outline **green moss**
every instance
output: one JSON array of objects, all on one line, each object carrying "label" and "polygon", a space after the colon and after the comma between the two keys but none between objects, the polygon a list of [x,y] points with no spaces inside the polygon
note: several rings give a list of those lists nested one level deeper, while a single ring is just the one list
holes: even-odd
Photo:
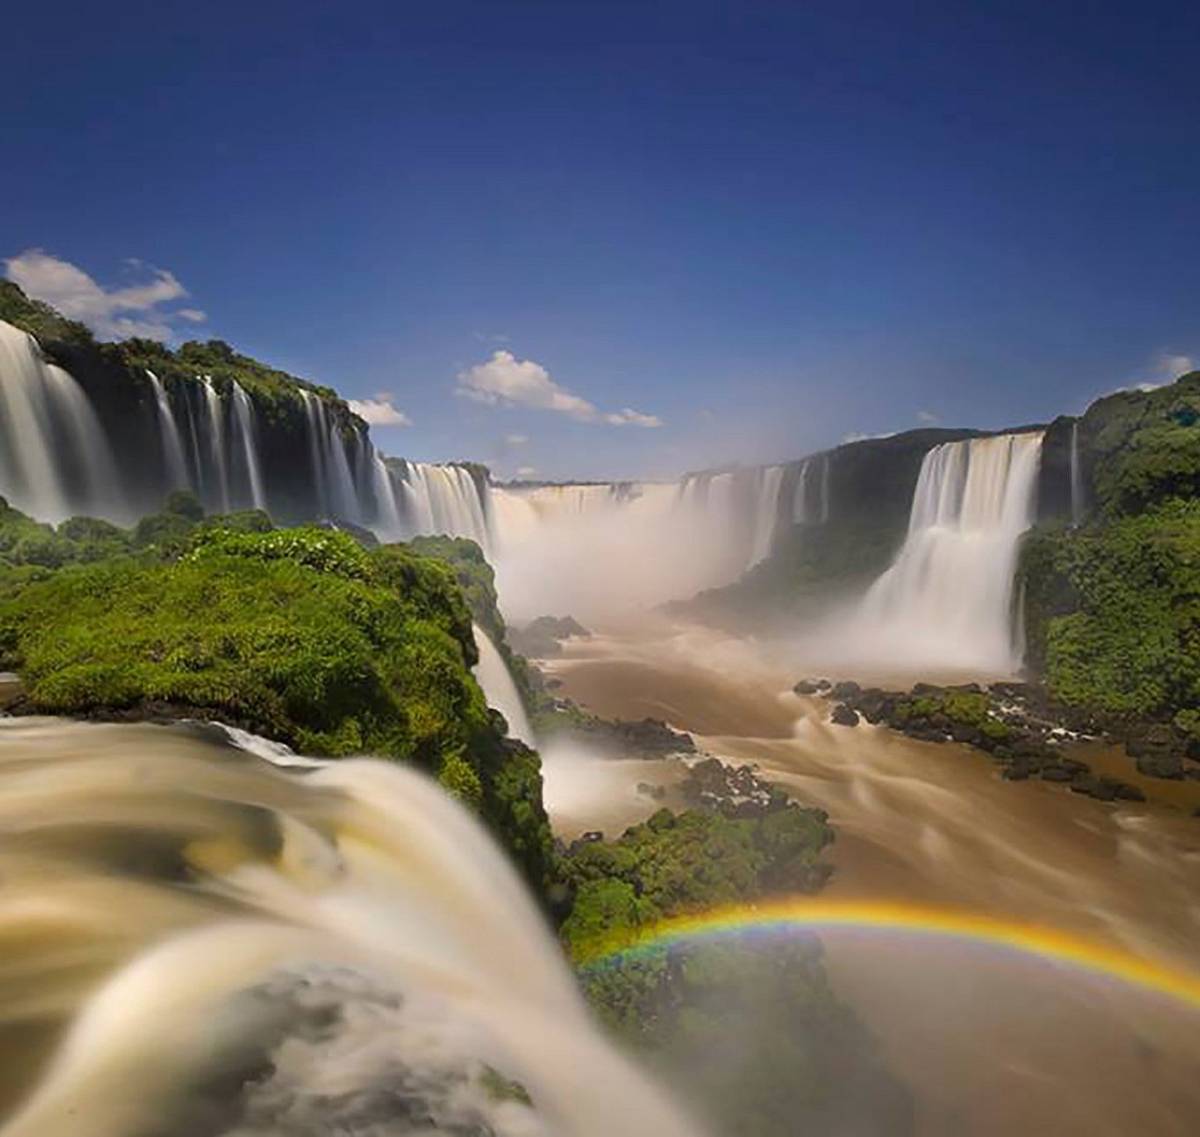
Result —
[{"label": "green moss", "polygon": [[1188,708],[1200,701],[1200,501],[1171,500],[1137,516],[1124,516],[1082,530],[1046,529],[1029,534],[1022,551],[1021,572],[1026,594],[1026,621],[1030,662],[1043,673],[1052,695],[1066,704],[1124,715],[1149,715]]}]

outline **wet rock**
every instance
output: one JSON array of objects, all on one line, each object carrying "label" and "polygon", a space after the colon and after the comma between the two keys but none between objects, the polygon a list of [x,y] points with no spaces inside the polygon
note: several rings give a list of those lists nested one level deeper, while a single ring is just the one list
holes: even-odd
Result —
[{"label": "wet rock", "polygon": [[23,686],[19,677],[15,673],[7,672],[0,672],[0,712],[15,703],[23,696]]},{"label": "wet rock", "polygon": [[820,689],[819,681],[810,679],[802,679],[794,685],[793,689],[794,693],[804,696],[817,694]]},{"label": "wet rock", "polygon": [[750,765],[732,766],[714,758],[708,758],[693,765],[678,789],[689,807],[715,810],[730,818],[758,817],[791,806],[786,792],[759,777]]},{"label": "wet rock", "polygon": [[507,637],[511,647],[520,654],[528,657],[545,659],[561,654],[563,641],[573,637],[588,637],[591,633],[570,616],[561,617],[541,616],[519,629],[509,628]]},{"label": "wet rock", "polygon": [[830,693],[832,698],[845,701],[857,699],[862,694],[862,689],[860,685],[853,681],[841,681],[833,686]]},{"label": "wet rock", "polygon": [[602,831],[595,830],[591,831],[585,831],[568,846],[568,854],[573,855],[590,844],[602,842],[604,839],[604,835]]},{"label": "wet rock", "polygon": [[643,782],[639,782],[636,787],[637,792],[642,795],[657,801],[663,800],[666,796],[666,787]]},{"label": "wet rock", "polygon": [[852,727],[856,726],[860,723],[860,718],[859,714],[845,703],[840,703],[835,707],[831,717],[831,722],[838,725]]},{"label": "wet rock", "polygon": [[1049,763],[1042,767],[1041,774],[1042,780],[1059,783],[1068,783],[1072,781],[1075,775],[1070,769],[1059,763]]},{"label": "wet rock", "polygon": [[1137,770],[1147,776],[1171,780],[1181,780],[1184,775],[1182,759],[1178,754],[1143,753],[1136,755]]}]

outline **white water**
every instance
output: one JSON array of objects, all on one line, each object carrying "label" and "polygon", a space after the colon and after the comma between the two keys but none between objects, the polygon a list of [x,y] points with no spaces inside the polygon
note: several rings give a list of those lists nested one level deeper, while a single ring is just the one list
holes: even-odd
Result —
[{"label": "white water", "polygon": [[[431,781],[397,764],[347,759],[301,773],[158,728],[0,720],[0,860],[6,873],[0,927],[6,950],[0,1027],[33,1018],[67,1025],[62,1042],[34,1031],[27,1045],[53,1048],[47,1065],[27,1081],[0,1069],[0,1085],[24,1100],[0,1131],[3,1137],[128,1137],[153,1132],[199,1132],[252,1137],[344,1132],[399,1137],[434,1129],[499,1137],[684,1137],[693,1131],[663,1096],[604,1042],[588,1014],[546,920],[481,825]],[[530,1093],[533,1108],[488,1094],[482,1074],[488,1066],[517,1081]],[[226,1112],[218,1130],[198,1123],[219,1104]],[[322,1015],[320,1029],[305,1028],[304,1008]]]},{"label": "white water", "polygon": [[215,505],[222,513],[230,510],[229,477],[223,407],[220,397],[210,377],[204,376],[202,382],[207,420],[205,430],[208,438],[211,462],[210,467],[216,479]]},{"label": "white water", "polygon": [[1042,434],[1033,432],[946,443],[929,450],[923,462],[914,495],[907,538],[893,565],[871,586],[844,638],[873,661],[1007,676],[1021,668],[1020,637],[1014,616],[1013,585],[1019,536],[1033,523]]},{"label": "white water", "polygon": [[266,509],[266,501],[260,464],[258,455],[253,405],[246,393],[238,383],[234,382],[232,386],[232,402],[234,414],[234,429],[239,439],[249,487],[251,504],[258,509]]},{"label": "white water", "polygon": [[95,411],[77,382],[66,371],[44,360],[34,337],[0,320],[0,492],[13,506],[43,521],[56,524],[75,514],[97,512],[101,503],[120,502],[121,494],[115,464]]},{"label": "white water", "polygon": [[172,489],[189,489],[191,484],[181,436],[167,392],[163,383],[153,371],[146,370],[146,374],[151,383],[153,389],[168,478]]},{"label": "white water", "polygon": [[468,538],[475,541],[487,552],[491,543],[485,503],[475,480],[468,469],[461,466],[403,462],[399,482],[409,534],[442,535]]},{"label": "white water", "polygon": [[476,679],[483,691],[489,706],[501,712],[507,722],[509,735],[533,747],[536,743],[520,694],[503,658],[486,632],[477,625],[473,625],[473,632],[479,655],[479,662],[473,670]]}]

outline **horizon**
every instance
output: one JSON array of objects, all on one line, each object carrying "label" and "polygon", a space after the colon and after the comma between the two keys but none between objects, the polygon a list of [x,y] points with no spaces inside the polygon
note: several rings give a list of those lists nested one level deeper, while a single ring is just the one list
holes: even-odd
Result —
[{"label": "horizon", "polygon": [[[1200,234],[1191,187],[1200,171],[1193,135],[1200,97],[1186,81],[1195,8],[1167,3],[1151,21],[1116,3],[1079,20],[1029,4],[972,13],[936,3],[901,21],[886,5],[739,6],[737,12],[680,5],[453,4],[438,11],[361,2],[346,8],[266,3],[235,15],[224,5],[110,13],[23,10],[9,23],[22,110],[4,126],[13,170],[0,227],[5,274],[105,337],[144,333],[169,341],[216,338],[355,400],[384,451],[430,462],[470,455],[512,479],[666,478],[699,467],[783,461],[858,437],[953,422],[988,431],[1076,412],[1108,390],[1169,381],[1199,358]],[[43,66],[43,43],[55,43],[55,66]]]}]

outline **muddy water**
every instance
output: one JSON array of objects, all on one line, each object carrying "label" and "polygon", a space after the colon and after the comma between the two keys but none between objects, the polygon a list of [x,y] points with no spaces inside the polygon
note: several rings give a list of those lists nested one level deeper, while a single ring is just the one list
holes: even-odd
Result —
[{"label": "muddy water", "polygon": [[[628,717],[653,715],[694,733],[701,748],[730,760],[754,763],[804,801],[827,809],[837,831],[831,896],[929,902],[1042,924],[1188,968],[1200,968],[1200,820],[1191,818],[1190,788],[1146,785],[1158,800],[1115,808],[1040,782],[1005,783],[987,758],[969,748],[916,742],[882,728],[833,726],[824,700],[797,698],[789,689],[797,673],[750,646],[692,630],[633,641],[601,638],[578,644],[553,669],[571,696],[600,714]],[[1013,1134],[1172,1137],[1200,1132],[1200,1012],[1079,971],[991,948],[878,931],[824,935],[834,983],[877,1032],[894,1069],[914,1088],[922,1137]],[[1127,760],[1109,753],[1096,756],[1130,780]],[[643,816],[656,804],[644,798]]]}]

